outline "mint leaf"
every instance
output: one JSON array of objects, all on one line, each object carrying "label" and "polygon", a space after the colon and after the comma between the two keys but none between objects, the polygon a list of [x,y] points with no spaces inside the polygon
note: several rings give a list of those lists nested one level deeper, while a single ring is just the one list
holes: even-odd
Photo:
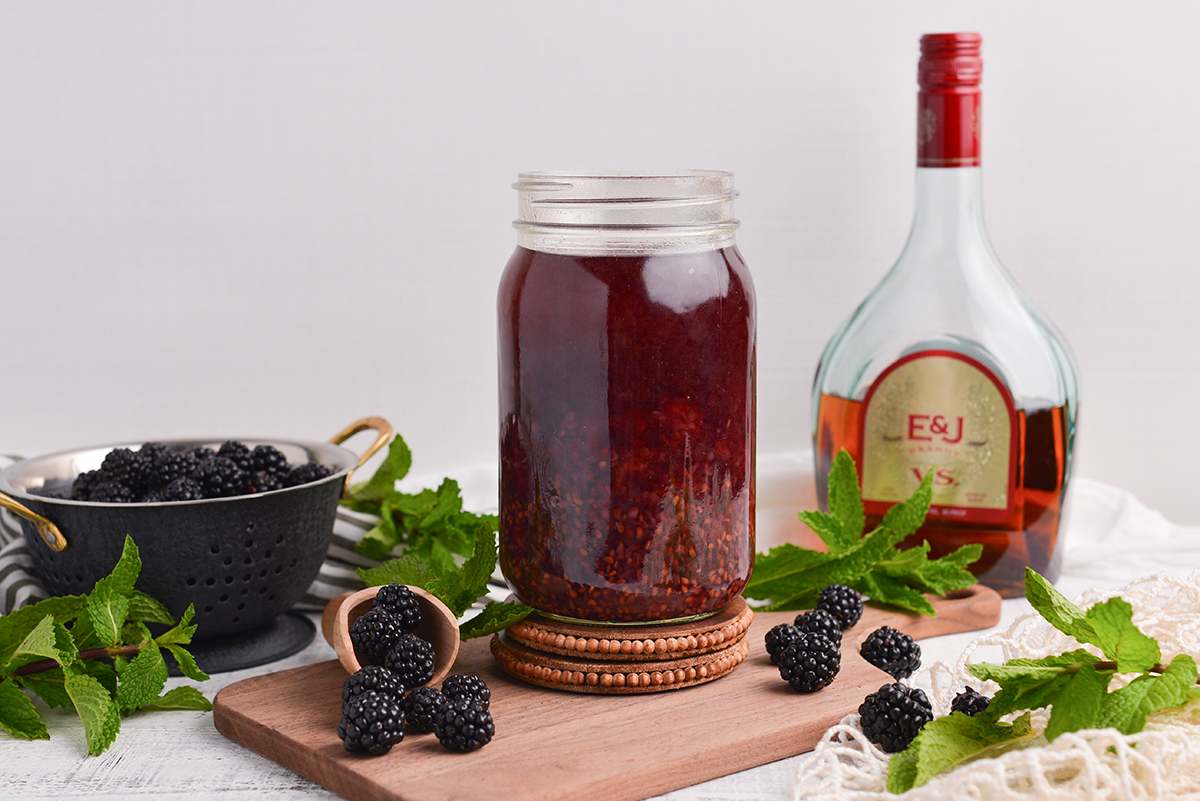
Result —
[{"label": "mint leaf", "polygon": [[45,599],[29,606],[23,607],[0,617],[0,666],[5,665],[15,653],[18,646],[30,632],[40,624],[43,618],[49,617],[56,622],[63,623],[80,614],[85,607],[86,598],[82,596],[59,596]]},{"label": "mint leaf", "polygon": [[471,639],[492,634],[504,630],[523,619],[532,612],[533,608],[514,602],[501,602],[489,601],[481,613],[460,625],[460,635],[463,640]]},{"label": "mint leaf", "polygon": [[808,603],[820,590],[831,584],[850,584],[863,575],[891,548],[903,537],[899,533],[881,527],[862,538],[856,544],[836,555],[813,561],[804,568],[770,578],[755,586],[748,586],[742,593],[748,597],[769,597],[774,601],[763,609],[770,611],[795,608],[802,603]]},{"label": "mint leaf", "polygon": [[1119,671],[1125,673],[1146,672],[1160,660],[1161,653],[1157,642],[1138,630],[1132,621],[1132,607],[1119,597],[1095,605],[1085,612],[1067,599],[1048,582],[1034,571],[1027,567],[1025,579],[1027,598],[1036,610],[1057,629],[1083,643],[1087,643],[1098,646],[1106,657],[1117,662]]},{"label": "mint leaf", "polygon": [[26,740],[49,739],[48,729],[40,719],[32,701],[11,678],[0,679],[0,729],[15,737]]},{"label": "mint leaf", "polygon": [[444,521],[462,511],[462,500],[458,483],[452,479],[446,477],[436,491],[434,504],[420,519],[414,527],[420,530],[427,530],[435,528]]},{"label": "mint leaf", "polygon": [[[900,794],[906,792],[916,786],[920,757],[921,745],[914,739],[907,748],[895,754],[889,759],[886,789],[893,794]],[[926,724],[922,731],[937,720]]]},{"label": "mint leaf", "polygon": [[830,551],[835,553],[850,547],[861,537],[865,528],[865,512],[861,497],[857,473],[853,459],[846,450],[842,449],[834,457],[828,482],[828,502],[830,514],[841,523],[837,544],[827,541]]},{"label": "mint leaf", "polygon": [[1124,734],[1131,734],[1143,730],[1148,716],[1160,710],[1182,705],[1190,701],[1195,689],[1197,670],[1195,660],[1185,653],[1176,656],[1159,676],[1147,675],[1139,676],[1127,685],[1107,694],[1103,700],[1097,726],[1116,728]]},{"label": "mint leaf", "polygon": [[[799,594],[796,588],[805,588],[803,576],[815,566],[829,561],[832,557],[828,553],[802,548],[789,542],[771,548],[768,553],[756,555],[754,570],[742,594],[747,598],[762,599],[793,597]],[[809,588],[814,602],[821,588]]]},{"label": "mint leaf", "polygon": [[854,543],[844,536],[842,522],[831,514],[818,511],[804,511],[799,513],[799,519],[817,534],[831,552],[837,552],[843,550]]},{"label": "mint leaf", "polygon": [[202,711],[208,711],[212,710],[212,705],[196,688],[188,686],[182,686],[173,689],[147,704],[145,708],[151,708],[165,710]]},{"label": "mint leaf", "polygon": [[1086,623],[1084,612],[1064,596],[1046,579],[1027,566],[1025,574],[1025,582],[1026,598],[1034,609],[1048,622],[1061,632],[1082,642],[1088,642],[1086,633],[1091,629]]},{"label": "mint leaf", "polygon": [[1022,724],[1018,725],[997,722],[986,715],[971,717],[958,711],[928,722],[907,749],[893,756],[889,763],[887,789],[893,793],[901,793],[924,784],[941,773],[964,761],[977,757],[998,746],[1029,737],[1032,732],[1027,716]]},{"label": "mint leaf", "polygon": [[117,667],[119,682],[117,700],[121,713],[126,715],[157,699],[164,687],[168,678],[168,671],[160,649],[156,646],[152,645],[143,649],[122,667]]},{"label": "mint leaf", "polygon": [[1085,615],[1086,629],[1082,630],[1086,641],[1099,647],[1107,658],[1117,662],[1117,671],[1123,673],[1145,673],[1158,663],[1161,658],[1161,652],[1157,641],[1141,632],[1132,622],[1132,606],[1122,598],[1114,597],[1105,602],[1096,604],[1089,608]]},{"label": "mint leaf", "polygon": [[211,677],[201,669],[190,652],[178,645],[170,644],[165,646],[174,658],[182,674],[187,677],[196,681],[207,681]]},{"label": "mint leaf", "polygon": [[63,672],[61,667],[50,670],[14,677],[23,686],[34,693],[48,705],[52,707],[71,707],[71,701],[65,690]]},{"label": "mint leaf", "polygon": [[197,627],[190,624],[194,614],[194,605],[190,604],[184,612],[179,621],[173,628],[155,638],[155,642],[161,646],[168,647],[174,645],[185,645],[190,643]]},{"label": "mint leaf", "polygon": [[392,507],[385,505],[379,509],[380,521],[365,534],[355,546],[355,550],[359,553],[373,559],[382,560],[400,543],[401,539],[393,518]]},{"label": "mint leaf", "polygon": [[411,468],[412,460],[412,453],[401,436],[397,434],[389,445],[387,455],[374,474],[366,483],[352,486],[349,495],[353,500],[377,500],[395,490],[395,483],[406,476]]},{"label": "mint leaf", "polygon": [[7,672],[27,664],[44,659],[49,659],[64,665],[75,660],[77,652],[70,634],[62,624],[54,621],[51,616],[44,617],[16,648],[5,667]]},{"label": "mint leaf", "polygon": [[442,599],[457,617],[461,615],[474,604],[476,600],[486,593],[490,579],[495,569],[498,550],[496,533],[490,526],[481,524],[475,530],[475,547],[470,557],[465,561],[460,569],[443,578],[449,598]]},{"label": "mint leaf", "polygon": [[1197,682],[1197,665],[1193,657],[1187,654],[1178,654],[1172,659],[1167,668],[1149,690],[1146,697],[1150,705],[1147,711],[1148,715],[1160,710],[1181,705],[1189,701]]},{"label": "mint leaf", "polygon": [[904,501],[893,506],[885,513],[882,522],[883,526],[902,535],[901,539],[905,538],[917,531],[925,520],[932,498],[932,486],[933,470],[929,470],[914,493]]},{"label": "mint leaf", "polygon": [[109,575],[99,580],[87,599],[87,610],[97,636],[104,645],[115,644],[126,618],[134,585],[141,568],[141,563],[136,545],[127,534],[122,555]]},{"label": "mint leaf", "polygon": [[1160,679],[1156,676],[1144,675],[1136,678],[1129,684],[1106,695],[1102,700],[1096,723],[1097,728],[1114,728],[1124,734],[1132,734],[1140,731],[1144,728],[1149,704],[1146,697],[1152,685]]},{"label": "mint leaf", "polygon": [[[983,545],[976,543],[964,545],[953,552],[937,559],[928,559],[929,542],[925,541],[922,548],[915,547],[897,553],[904,555],[916,550],[920,558],[913,561],[900,576],[914,587],[924,591],[944,596],[948,593],[969,587],[976,583],[976,578],[966,567],[979,559],[983,551]],[[885,563],[882,568],[885,572],[896,575],[894,568]]]},{"label": "mint leaf", "polygon": [[989,703],[989,712],[996,718],[1015,711],[1040,708],[1052,704],[1056,695],[1070,680],[1070,672],[1085,664],[1089,664],[1096,658],[1089,652],[1083,649],[1040,659],[1010,659],[1003,665],[981,663],[968,666],[969,673],[981,679],[995,681],[1002,686]]},{"label": "mint leaf", "polygon": [[1047,740],[1052,741],[1063,733],[1093,728],[1100,716],[1101,704],[1112,675],[1108,672],[1098,672],[1090,661],[1080,665],[1077,670],[1065,674],[1067,678],[1051,703],[1051,715],[1044,733]]},{"label": "mint leaf", "polygon": [[127,611],[127,619],[169,625],[174,625],[176,621],[164,605],[152,597],[135,589],[130,595],[129,604]]},{"label": "mint leaf", "polygon": [[83,723],[89,754],[98,756],[112,744],[120,728],[120,716],[116,701],[100,682],[90,676],[68,671],[65,674],[65,687]]},{"label": "mint leaf", "polygon": [[98,681],[111,697],[116,697],[118,690],[118,678],[114,667],[99,661],[87,660],[80,660],[70,665],[70,672],[88,676]]},{"label": "mint leaf", "polygon": [[361,568],[356,571],[367,586],[381,586],[393,583],[397,583],[418,587],[440,597],[440,593],[444,591],[436,573],[425,561],[411,553],[389,560],[374,568],[366,569]]},{"label": "mint leaf", "polygon": [[922,593],[879,569],[874,569],[853,583],[854,589],[868,596],[873,603],[893,606],[911,612],[932,616],[936,616],[936,611],[932,604]]}]

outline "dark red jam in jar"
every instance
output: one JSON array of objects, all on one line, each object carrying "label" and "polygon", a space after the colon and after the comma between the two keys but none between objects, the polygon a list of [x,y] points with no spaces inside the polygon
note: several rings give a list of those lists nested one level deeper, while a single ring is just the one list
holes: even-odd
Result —
[{"label": "dark red jam in jar", "polygon": [[501,443],[500,564],[516,598],[548,615],[594,622],[665,622],[716,613],[738,595],[751,574],[754,553],[755,303],[751,278],[734,242],[732,174],[714,172],[681,172],[650,175],[531,173],[521,175],[518,245],[503,275],[498,297]]}]

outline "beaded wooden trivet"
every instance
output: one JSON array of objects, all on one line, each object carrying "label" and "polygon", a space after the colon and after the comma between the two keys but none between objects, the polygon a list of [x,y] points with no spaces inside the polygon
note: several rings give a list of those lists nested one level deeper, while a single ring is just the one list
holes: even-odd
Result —
[{"label": "beaded wooden trivet", "polygon": [[675,659],[699,655],[722,649],[743,636],[753,620],[753,612],[739,595],[719,613],[699,620],[675,624],[632,626],[594,626],[551,619],[534,613],[508,629],[507,633],[511,640],[534,650],[558,655],[615,661],[641,661]]},{"label": "beaded wooden trivet", "polygon": [[743,636],[719,650],[690,657],[646,662],[600,662],[579,658],[553,656],[527,648],[510,640],[503,633],[492,637],[491,651],[500,667],[512,676],[528,683],[548,688],[581,693],[608,694],[632,694],[657,692],[688,687],[711,681],[729,673],[746,658],[751,643]]},{"label": "beaded wooden trivet", "polygon": [[535,685],[576,692],[610,694],[648,693],[685,687],[711,681],[730,672],[744,660],[750,646],[744,637],[755,615],[740,596],[722,611],[703,619],[678,623],[635,626],[604,626],[562,621],[534,614],[491,639],[491,650],[499,665],[512,676]]}]

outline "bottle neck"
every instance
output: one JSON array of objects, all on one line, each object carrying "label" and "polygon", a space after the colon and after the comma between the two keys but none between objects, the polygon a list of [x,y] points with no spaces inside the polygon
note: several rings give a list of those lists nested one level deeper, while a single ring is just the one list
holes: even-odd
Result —
[{"label": "bottle neck", "polygon": [[907,250],[919,252],[944,252],[976,247],[981,241],[987,243],[982,204],[982,177],[980,167],[946,168],[920,168],[916,169],[916,183],[914,221]]}]

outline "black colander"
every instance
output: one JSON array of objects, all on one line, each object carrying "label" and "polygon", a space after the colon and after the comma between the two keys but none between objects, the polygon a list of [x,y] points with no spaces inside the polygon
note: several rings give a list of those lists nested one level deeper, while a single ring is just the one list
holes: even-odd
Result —
[{"label": "black colander", "polygon": [[[136,587],[162,602],[176,618],[194,604],[197,640],[223,637],[261,628],[298,602],[317,575],[329,545],[339,502],[351,473],[389,439],[393,429],[379,417],[356,422],[327,443],[231,437],[164,441],[169,449],[184,451],[197,447],[217,448],[225,440],[238,439],[251,448],[259,444],[275,446],[293,465],[316,461],[334,470],[330,477],[299,486],[238,497],[181,502],[114,504],[65,500],[45,496],[55,493],[69,494],[70,485],[80,473],[98,468],[108,452],[117,447],[139,448],[141,443],[119,443],[22,460],[0,471],[0,503],[18,514],[37,571],[48,592],[56,596],[88,593],[99,579],[110,573],[121,555],[126,534],[133,536],[143,564]],[[360,457],[339,444],[366,428],[378,431],[377,441]]]}]

